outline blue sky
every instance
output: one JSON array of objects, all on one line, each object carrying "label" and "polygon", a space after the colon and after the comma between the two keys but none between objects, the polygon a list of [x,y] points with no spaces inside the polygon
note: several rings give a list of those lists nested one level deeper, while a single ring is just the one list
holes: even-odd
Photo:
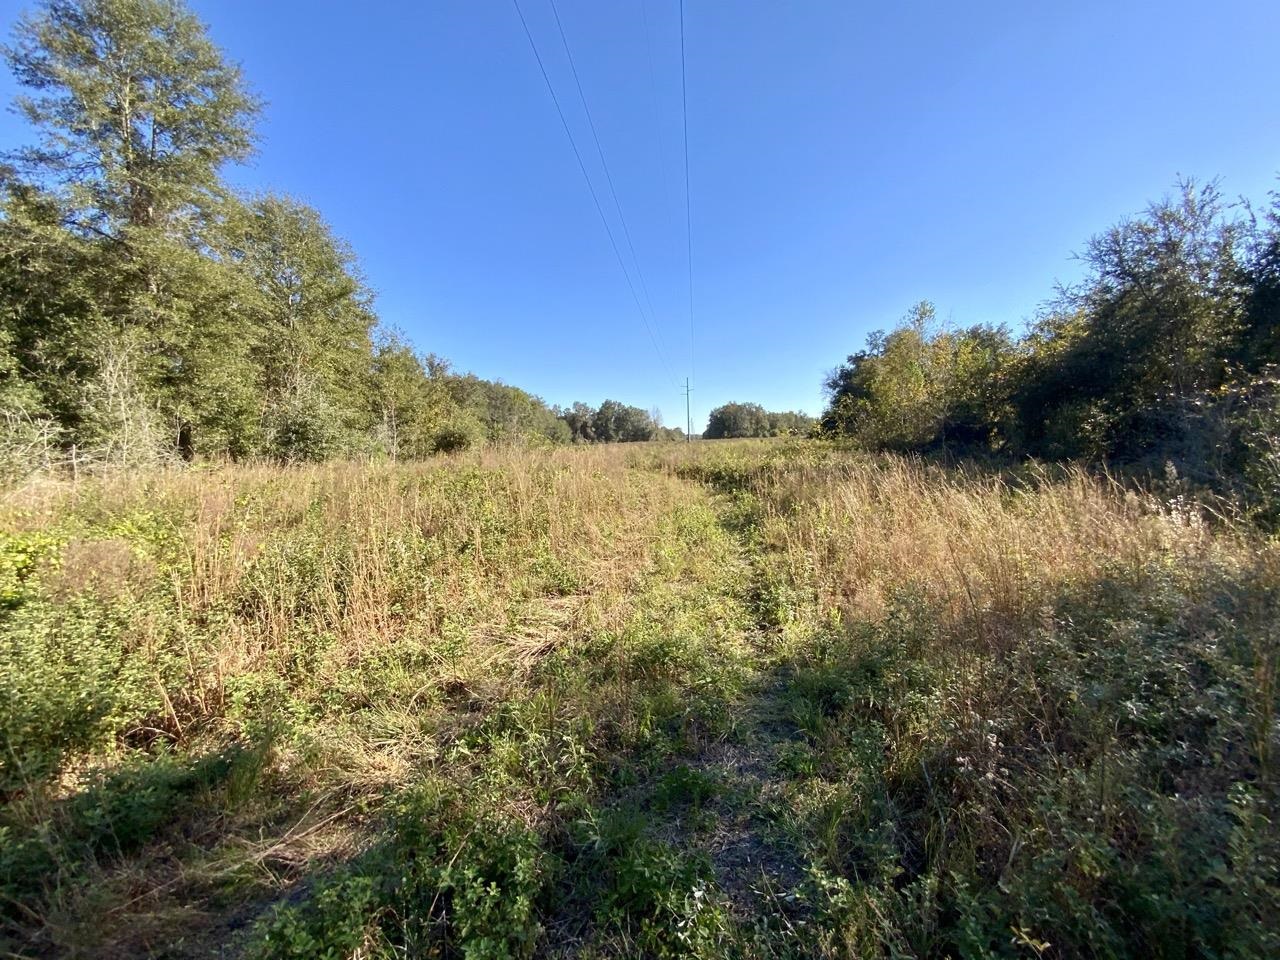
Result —
[{"label": "blue sky", "polygon": [[[1178,174],[1221,178],[1225,193],[1262,199],[1280,171],[1280,76],[1275,51],[1280,5],[1273,2],[955,2],[871,4],[832,0],[686,0],[695,301],[695,420],[725,400],[757,401],[773,409],[820,410],[822,374],[924,297],[953,321],[1022,323],[1076,266],[1071,257],[1092,234],[1168,191]],[[554,403],[611,398],[663,411],[668,423],[683,424],[683,400],[675,382],[690,373],[682,174],[678,0],[556,0],[670,357],[664,369],[643,327],[509,0],[430,0],[366,3],[277,0],[195,0],[194,7],[267,104],[258,158],[230,175],[242,187],[286,192],[315,205],[358,253],[385,320],[460,368],[524,387]],[[604,203],[610,200],[546,0],[520,0]],[[16,117],[0,118],[0,146],[27,139]],[[3,3],[7,24],[25,4]]]}]

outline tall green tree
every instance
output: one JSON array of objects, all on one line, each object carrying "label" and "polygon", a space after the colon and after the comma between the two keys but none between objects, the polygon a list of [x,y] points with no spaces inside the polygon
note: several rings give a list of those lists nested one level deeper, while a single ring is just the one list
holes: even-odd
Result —
[{"label": "tall green tree", "polygon": [[1063,292],[1057,305],[1034,329],[1024,384],[1015,397],[1027,450],[1044,455],[1137,458],[1176,441],[1186,424],[1185,403],[1227,381],[1232,361],[1249,335],[1250,288],[1243,237],[1249,226],[1224,202],[1216,186],[1183,181],[1174,196],[1150,205],[1141,216],[1127,219],[1091,239],[1082,257],[1089,271],[1077,287]]},{"label": "tall green tree", "polygon": [[393,459],[425,457],[435,451],[439,434],[453,414],[452,401],[444,380],[449,368],[445,362],[432,355],[422,357],[397,333],[384,331],[378,335],[373,356],[371,391],[377,443],[385,453]]},{"label": "tall green tree", "polygon": [[713,409],[709,415],[707,428],[702,435],[708,439],[788,436],[803,436],[808,434],[814,425],[814,418],[798,412],[769,412],[758,404],[730,402]]},{"label": "tall green tree", "polygon": [[762,437],[770,435],[769,415],[762,406],[752,403],[728,403],[714,409],[709,413],[708,426],[703,435],[707,439]]},{"label": "tall green tree", "polygon": [[5,57],[23,89],[16,106],[38,132],[39,144],[13,153],[14,176],[27,196],[20,216],[10,207],[11,230],[0,253],[9,276],[32,238],[64,232],[46,247],[48,270],[65,269],[69,258],[81,261],[61,298],[74,300],[48,330],[40,288],[45,270],[27,277],[27,288],[14,291],[13,339],[28,365],[42,353],[56,353],[63,383],[47,392],[73,430],[72,438],[111,459],[140,459],[174,450],[188,454],[225,449],[240,432],[248,402],[243,346],[247,341],[241,283],[207,254],[220,225],[226,194],[218,179],[222,166],[251,152],[256,105],[235,68],[225,62],[198,19],[178,3],[158,0],[49,0],[20,21]]},{"label": "tall green tree", "polygon": [[1247,369],[1255,370],[1267,364],[1280,364],[1280,191],[1272,193],[1270,206],[1259,215],[1250,210],[1249,229],[1245,239],[1246,253],[1246,283],[1248,288],[1247,321],[1234,360]]},{"label": "tall green tree", "polygon": [[559,411],[559,415],[569,428],[571,441],[575,443],[586,442],[591,442],[596,439],[594,426],[595,410],[585,403],[575,402],[569,408]]},{"label": "tall green tree", "polygon": [[932,303],[920,302],[912,308],[895,329],[886,334],[878,331],[869,337],[867,349],[853,355],[829,375],[825,384],[830,402],[822,424],[828,433],[852,437],[873,448],[908,450],[942,447],[970,452],[989,451],[1003,444],[1007,416],[1009,380],[1015,361],[1015,347],[1004,328],[980,326],[957,330],[939,325]]},{"label": "tall green tree", "polygon": [[1182,181],[1173,194],[1090,239],[1083,256],[1085,276],[1058,298],[1016,343],[1003,328],[938,329],[926,305],[918,306],[893,332],[872,334],[867,349],[849,357],[826,381],[830,402],[822,423],[825,432],[852,437],[872,448],[998,452],[1055,459],[1103,460],[1229,496],[1248,513],[1271,526],[1280,518],[1280,291],[1280,196],[1261,215],[1244,203],[1227,203],[1215,185]]},{"label": "tall green tree", "polygon": [[49,0],[18,23],[15,42],[4,51],[18,82],[30,92],[16,99],[17,108],[41,133],[41,143],[17,153],[21,166],[49,187],[61,188],[76,226],[121,238],[129,228],[176,227],[175,218],[183,215],[191,228],[224,193],[218,175],[225,162],[246,159],[253,147],[257,102],[246,88],[238,68],[227,63],[198,18],[176,0]]},{"label": "tall green tree", "polygon": [[626,405],[618,401],[606,399],[596,411],[592,419],[592,430],[597,441],[606,442],[633,442],[653,439],[658,429],[649,413],[637,407]]},{"label": "tall green tree", "polygon": [[243,207],[230,219],[226,257],[227,263],[248,278],[251,294],[240,308],[250,323],[247,333],[251,360],[257,375],[261,437],[266,452],[289,459],[320,459],[359,445],[356,439],[371,428],[370,380],[373,355],[371,333],[376,322],[370,293],[358,272],[352,250],[336,238],[316,210],[287,198],[264,196]]}]

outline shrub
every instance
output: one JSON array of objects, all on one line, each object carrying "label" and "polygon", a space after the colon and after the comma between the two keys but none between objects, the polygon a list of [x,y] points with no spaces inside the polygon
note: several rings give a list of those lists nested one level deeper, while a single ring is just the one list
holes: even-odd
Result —
[{"label": "shrub", "polygon": [[15,791],[55,775],[70,755],[107,746],[113,737],[161,710],[157,669],[143,658],[132,656],[130,626],[138,612],[124,601],[103,601],[91,596],[74,596],[57,604],[27,604],[7,614],[0,623],[0,701],[7,706],[0,716],[0,736],[6,747],[0,759],[0,793]]},{"label": "shrub", "polygon": [[376,943],[386,946],[389,955],[403,951],[418,955],[438,948],[469,960],[491,960],[532,955],[540,930],[535,907],[546,882],[549,865],[538,835],[514,818],[489,808],[472,795],[465,798],[446,785],[429,783],[404,793],[394,804],[386,838],[376,849],[323,883],[305,904],[279,908],[262,926],[252,955],[261,958],[346,957],[362,947],[376,952]]}]

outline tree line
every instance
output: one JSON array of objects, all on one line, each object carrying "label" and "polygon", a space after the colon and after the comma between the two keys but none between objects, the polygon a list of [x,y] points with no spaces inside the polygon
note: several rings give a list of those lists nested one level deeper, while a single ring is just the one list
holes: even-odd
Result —
[{"label": "tree line", "polygon": [[561,410],[518,388],[452,371],[445,359],[421,353],[379,321],[353,252],[313,208],[283,195],[239,196],[223,179],[223,168],[251,156],[261,105],[191,11],[171,0],[49,0],[19,21],[4,56],[24,92],[14,105],[38,134],[38,142],[7,155],[0,171],[0,462],[13,469],[73,453],[81,460],[133,464],[177,457],[271,458],[288,461],[364,455],[418,457],[484,442],[546,443],[673,438],[652,415],[613,401]]},{"label": "tree line", "polygon": [[1004,326],[981,324],[961,329],[939,323],[930,303],[918,303],[891,333],[877,332],[825,380],[829,401],[820,430],[877,449],[1102,462],[1145,468],[1243,497],[1254,508],[1275,512],[1280,504],[1280,195],[1261,210],[1247,201],[1227,202],[1216,185],[1182,181],[1173,194],[1090,239],[1081,256],[1086,270],[1079,283],[1059,290],[1022,336]]},{"label": "tree line", "polygon": [[817,420],[801,412],[769,412],[759,404],[730,402],[712,410],[703,437],[709,439],[750,438],[792,436],[808,436],[813,430]]},{"label": "tree line", "polygon": [[558,412],[568,431],[569,440],[576,443],[609,442],[628,442],[658,440],[684,440],[685,434],[682,429],[663,427],[659,412],[645,410],[613,400],[605,400],[597,409],[580,402]]}]

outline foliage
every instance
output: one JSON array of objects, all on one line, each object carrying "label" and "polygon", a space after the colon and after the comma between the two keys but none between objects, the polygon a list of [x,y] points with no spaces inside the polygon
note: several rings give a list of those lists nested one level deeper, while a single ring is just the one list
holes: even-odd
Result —
[{"label": "foliage", "polygon": [[175,459],[262,458],[291,462],[377,455],[408,459],[475,444],[566,443],[572,432],[542,400],[511,386],[451,372],[443,360],[417,354],[398,336],[381,328],[353,253],[316,211],[285,196],[238,197],[221,181],[222,168],[250,154],[258,105],[235,67],[226,62],[198,19],[181,5],[157,0],[50,0],[22,21],[6,57],[25,94],[17,106],[40,133],[41,144],[16,152],[0,173],[0,394],[7,410],[0,453],[5,473],[19,474],[67,460],[76,471],[102,464],[135,465]]},{"label": "foliage", "polygon": [[1258,417],[1266,417],[1268,369],[1277,363],[1277,209],[1259,218],[1246,207],[1226,205],[1214,185],[1199,186],[1186,180],[1175,194],[1090,240],[1082,257],[1089,273],[1076,287],[1064,291],[1022,339],[1015,341],[1001,328],[948,329],[937,326],[931,305],[919,304],[891,334],[873,334],[865,351],[852,356],[826,380],[830,403],[822,424],[827,435],[852,437],[869,448],[911,451],[942,449],[966,455],[1000,452],[1021,457],[1102,460],[1144,466],[1156,476],[1169,471],[1220,493],[1237,494],[1243,462],[1266,463],[1256,441]]},{"label": "foliage", "polygon": [[154,0],[52,0],[38,14],[21,20],[16,43],[5,52],[19,83],[33,94],[18,98],[17,108],[43,133],[43,143],[18,154],[23,164],[69,193],[67,201],[81,229],[94,228],[130,242],[130,231],[170,225],[173,218],[203,215],[222,189],[217,176],[222,163],[247,157],[253,145],[252,120],[258,105],[245,88],[237,69],[225,62],[196,17],[178,4]]},{"label": "foliage", "polygon": [[630,442],[654,440],[683,440],[685,435],[682,430],[663,427],[657,410],[650,412],[612,400],[605,400],[597,409],[580,402],[556,412],[564,427],[566,439],[574,443],[593,442]]},{"label": "foliage", "polygon": [[161,708],[150,669],[130,653],[127,626],[138,613],[122,603],[106,605],[85,596],[55,608],[39,603],[20,603],[6,615],[0,629],[0,692],[7,706],[0,734],[6,747],[0,762],[0,794],[11,792],[60,772],[68,756],[106,746],[140,717],[146,717]]},{"label": "foliage", "polygon": [[[1280,554],[1259,527],[1280,516],[1276,373],[1280,206],[1257,218],[1192,185],[1090,243],[1087,277],[1019,340],[998,327],[942,328],[926,303],[832,374],[824,431],[876,450],[984,454],[964,467],[798,439],[678,446],[655,414],[613,400],[556,410],[519,388],[459,373],[379,326],[354,256],[315,210],[283,197],[236,198],[219,178],[252,147],[254,99],[187,10],[160,0],[50,0],[23,22],[9,56],[42,139],[5,169],[0,231],[0,379],[7,478],[66,456],[74,471],[7,487],[0,514],[0,951],[18,956],[496,957],[523,956],[1276,956],[1280,892],[1277,786]],[[1162,486],[1121,486],[1078,468],[1024,464],[989,470],[992,454],[1160,463]],[[803,418],[733,403],[714,411],[709,436],[804,432]],[[1199,485],[1229,494],[1240,511],[1200,506]]]},{"label": "foliage", "polygon": [[545,855],[536,836],[517,822],[483,809],[473,796],[468,803],[430,783],[401,796],[391,813],[392,828],[387,839],[356,865],[327,880],[305,905],[283,907],[264,922],[254,955],[263,958],[348,957],[363,950],[377,956],[394,956],[401,951],[420,951],[429,943],[442,941],[451,954],[474,960],[530,956],[541,931],[534,911],[545,881]]},{"label": "foliage", "polygon": [[772,413],[757,404],[728,403],[714,409],[709,414],[708,426],[702,436],[708,439],[790,436],[807,436],[813,429],[815,421],[803,413],[793,412]]},{"label": "foliage", "polygon": [[1001,387],[1016,359],[1014,348],[1005,330],[980,326],[958,332],[938,328],[933,305],[923,302],[915,306],[897,329],[888,334],[872,333],[867,350],[851,357],[828,377],[826,387],[831,401],[822,423],[827,433],[852,437],[873,448],[907,450],[946,446],[988,451],[1001,445],[1000,427],[1006,420]]}]

